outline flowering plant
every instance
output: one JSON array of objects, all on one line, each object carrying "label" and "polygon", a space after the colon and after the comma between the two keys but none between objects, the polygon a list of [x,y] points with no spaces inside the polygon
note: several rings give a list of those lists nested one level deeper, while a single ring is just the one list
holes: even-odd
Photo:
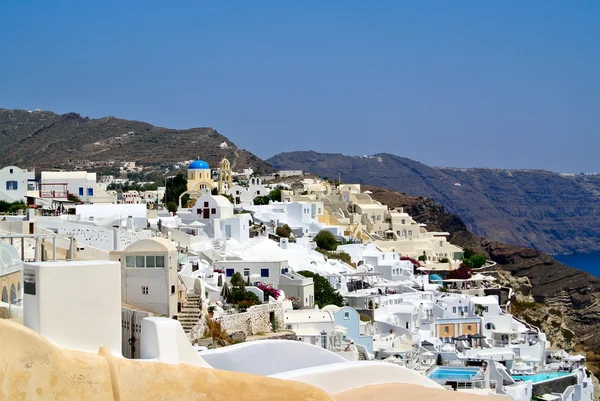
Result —
[{"label": "flowering plant", "polygon": [[216,269],[212,270],[216,273],[219,273],[224,274],[225,272],[223,270],[219,269],[214,268]]},{"label": "flowering plant", "polygon": [[272,287],[271,285],[267,285],[261,282],[259,283],[258,284],[258,288],[263,291],[263,292],[268,294],[275,299],[278,299],[280,295],[280,291]]},{"label": "flowering plant", "polygon": [[286,301],[287,300],[291,301],[293,309],[293,310],[297,310],[301,308],[300,304],[300,300],[298,297],[294,297],[290,296],[291,297],[286,297]]},{"label": "flowering plant", "polygon": [[415,259],[411,257],[406,256],[402,256],[401,255],[400,260],[407,260],[411,262],[414,266],[420,267],[421,265],[421,263]]}]

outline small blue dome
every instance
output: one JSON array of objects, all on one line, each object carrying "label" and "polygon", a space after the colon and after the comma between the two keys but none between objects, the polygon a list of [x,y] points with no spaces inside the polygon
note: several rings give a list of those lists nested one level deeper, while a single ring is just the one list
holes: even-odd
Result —
[{"label": "small blue dome", "polygon": [[209,166],[205,161],[201,160],[196,160],[189,165],[188,169],[209,169]]},{"label": "small blue dome", "polygon": [[442,279],[439,275],[435,274],[431,274],[429,279],[431,280],[429,281],[441,281]]}]

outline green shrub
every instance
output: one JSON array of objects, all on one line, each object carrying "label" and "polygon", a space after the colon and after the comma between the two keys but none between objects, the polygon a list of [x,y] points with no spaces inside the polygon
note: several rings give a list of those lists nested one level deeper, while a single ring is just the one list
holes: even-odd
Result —
[{"label": "green shrub", "polygon": [[342,295],[338,291],[333,288],[328,280],[318,274],[307,271],[300,271],[297,273],[304,277],[309,277],[313,278],[315,303],[321,308],[328,305],[344,306],[344,300]]},{"label": "green shrub", "polygon": [[322,230],[314,237],[313,241],[316,242],[318,247],[328,251],[332,251],[337,249],[337,242],[333,234],[326,230]]},{"label": "green shrub", "polygon": [[445,257],[443,258],[441,258],[439,262],[442,263],[449,263],[449,259]]},{"label": "green shrub", "polygon": [[276,228],[276,235],[277,235],[281,237],[289,238],[292,232],[292,229],[287,224],[283,224],[285,225]]},{"label": "green shrub", "polygon": [[368,315],[360,313],[359,312],[360,321],[363,322],[370,322],[371,320],[371,319]]}]

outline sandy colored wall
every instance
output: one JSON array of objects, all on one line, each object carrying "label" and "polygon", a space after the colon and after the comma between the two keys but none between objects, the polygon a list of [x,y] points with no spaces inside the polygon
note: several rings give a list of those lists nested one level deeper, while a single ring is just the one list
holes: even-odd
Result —
[{"label": "sandy colored wall", "polygon": [[327,401],[332,400],[326,393],[312,386],[294,382],[198,367],[128,360],[115,357],[104,349],[97,354],[63,350],[52,345],[36,333],[17,323],[9,321],[0,321],[0,336],[5,344],[10,344],[0,355],[0,400],[52,400],[65,399],[74,400],[119,401],[160,400],[164,401],[187,400],[263,400],[296,400]]}]

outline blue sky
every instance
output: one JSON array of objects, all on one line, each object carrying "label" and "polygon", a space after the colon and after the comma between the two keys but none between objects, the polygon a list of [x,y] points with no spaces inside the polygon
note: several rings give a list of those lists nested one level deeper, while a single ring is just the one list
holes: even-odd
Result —
[{"label": "blue sky", "polygon": [[75,112],[95,118],[108,115],[144,121],[171,128],[210,126],[260,157],[268,157],[282,151],[309,150],[357,155],[390,152],[432,165],[466,167],[540,168],[568,172],[600,172],[600,1],[310,1],[102,1],[92,2],[0,0],[0,107]]}]

